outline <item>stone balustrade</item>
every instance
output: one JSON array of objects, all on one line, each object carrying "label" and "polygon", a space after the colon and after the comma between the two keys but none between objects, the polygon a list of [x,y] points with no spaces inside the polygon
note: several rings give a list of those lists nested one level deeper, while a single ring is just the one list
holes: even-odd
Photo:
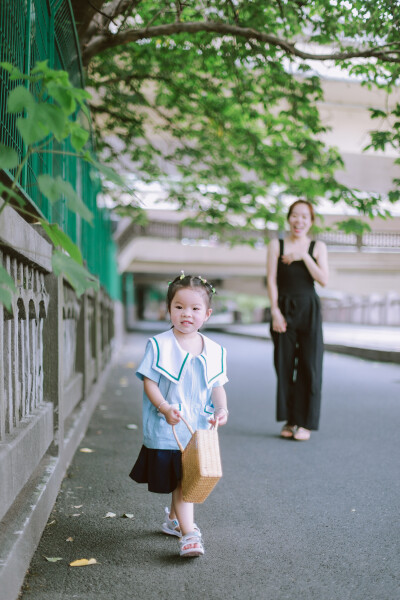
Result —
[{"label": "stone balustrade", "polygon": [[27,222],[8,206],[0,218],[0,260],[14,281],[17,291],[14,295],[10,311],[0,304],[0,587],[2,600],[15,600],[26,571],[54,503],[61,481],[85,431],[105,380],[112,357],[114,330],[114,303],[103,289],[95,293],[92,289],[78,299],[74,291],[61,276],[57,277],[51,271],[51,245]]}]

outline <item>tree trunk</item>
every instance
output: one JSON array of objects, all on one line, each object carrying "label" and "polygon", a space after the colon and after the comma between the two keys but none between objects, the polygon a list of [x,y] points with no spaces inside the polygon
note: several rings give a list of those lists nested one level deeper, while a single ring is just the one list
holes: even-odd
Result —
[{"label": "tree trunk", "polygon": [[77,31],[82,51],[86,41],[86,33],[93,18],[103,6],[105,0],[93,0],[89,3],[81,0],[71,0],[71,4],[76,22]]}]

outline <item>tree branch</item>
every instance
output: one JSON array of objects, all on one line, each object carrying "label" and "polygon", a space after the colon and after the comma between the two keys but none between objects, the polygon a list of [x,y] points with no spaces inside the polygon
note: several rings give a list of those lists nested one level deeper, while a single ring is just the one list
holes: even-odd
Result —
[{"label": "tree branch", "polygon": [[83,53],[83,62],[87,65],[94,56],[109,48],[120,46],[143,39],[182,33],[194,34],[201,32],[215,33],[221,35],[229,35],[250,40],[256,40],[280,48],[290,55],[309,60],[331,60],[335,61],[346,60],[353,58],[368,58],[375,57],[389,62],[400,63],[400,41],[368,49],[326,53],[314,53],[306,52],[296,48],[295,44],[272,35],[261,32],[251,28],[211,21],[203,22],[176,22],[168,24],[124,31],[114,35],[106,34],[96,36],[88,43]]}]

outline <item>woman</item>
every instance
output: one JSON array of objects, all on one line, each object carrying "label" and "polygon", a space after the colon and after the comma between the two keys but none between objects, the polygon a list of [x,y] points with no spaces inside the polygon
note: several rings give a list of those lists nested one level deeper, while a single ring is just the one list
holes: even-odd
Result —
[{"label": "woman", "polygon": [[277,375],[277,421],[287,421],[280,432],[281,437],[303,441],[310,439],[310,430],[317,430],[319,425],[322,377],[322,367],[323,345],[320,301],[314,289],[314,280],[324,287],[328,280],[328,270],[327,249],[322,241],[312,242],[308,234],[315,218],[312,204],[305,200],[298,200],[290,206],[287,218],[290,230],[284,240],[272,240],[268,247],[267,278],[268,292],[271,305],[271,334],[274,344],[274,363]]}]

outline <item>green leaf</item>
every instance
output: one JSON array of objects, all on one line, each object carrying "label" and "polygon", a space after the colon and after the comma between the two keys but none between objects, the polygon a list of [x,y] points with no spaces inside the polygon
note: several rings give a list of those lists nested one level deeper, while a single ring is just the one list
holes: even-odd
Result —
[{"label": "green leaf", "polygon": [[46,137],[50,132],[49,124],[41,121],[40,117],[40,108],[37,115],[35,110],[31,110],[27,117],[19,117],[16,122],[19,131],[25,143],[29,146],[38,142]]},{"label": "green leaf", "polygon": [[56,562],[63,560],[63,558],[61,557],[48,557],[44,556],[45,559],[49,562],[55,563]]},{"label": "green leaf", "polygon": [[43,220],[40,220],[42,226],[51,240],[55,247],[61,246],[69,255],[69,256],[79,264],[83,265],[83,261],[80,249],[72,241],[66,233],[61,230],[58,224],[50,224]]},{"label": "green leaf", "polygon": [[371,114],[371,116],[370,114],[371,119],[380,118],[386,118],[387,116],[386,112],[383,111],[379,109],[369,108],[371,109],[368,109]]},{"label": "green leaf", "polygon": [[9,72],[11,81],[22,80],[30,81],[32,82],[37,80],[37,77],[27,75],[23,73],[16,67],[10,63],[6,62],[1,62],[0,64],[2,68],[8,72]]},{"label": "green leaf", "polygon": [[63,111],[57,106],[47,103],[42,102],[31,105],[28,109],[28,113],[26,117],[20,117],[17,121],[17,126],[27,145],[33,144],[48,136],[51,132],[59,142],[68,135],[65,130],[67,119]]},{"label": "green leaf", "polygon": [[74,122],[71,131],[71,143],[74,148],[77,152],[80,152],[87,142],[89,137],[89,132],[82,127],[78,123]]},{"label": "green leaf", "polygon": [[25,109],[31,109],[36,103],[35,99],[31,93],[26,87],[22,86],[18,86],[11,91],[8,97],[7,106],[7,112],[13,114],[21,112]]},{"label": "green leaf", "polygon": [[0,144],[0,169],[5,169],[9,170],[14,168],[18,166],[19,162],[19,156],[15,150],[1,143]]},{"label": "green leaf", "polygon": [[54,251],[52,259],[52,264],[55,275],[59,275],[62,273],[74,289],[78,297],[82,295],[86,290],[92,288],[98,291],[99,287],[99,280],[81,265],[68,256],[59,251]]},{"label": "green leaf", "polygon": [[124,179],[112,168],[105,165],[90,157],[89,162],[99,171],[104,175],[105,179],[119,186],[124,187],[126,186]]},{"label": "green leaf", "polygon": [[10,313],[12,310],[12,299],[13,295],[17,292],[14,282],[12,278],[4,267],[0,264],[0,303],[4,305]]},{"label": "green leaf", "polygon": [[55,203],[62,197],[63,193],[63,181],[59,175],[56,179],[48,174],[42,174],[37,177],[37,179],[40,191],[44,194],[51,203]]},{"label": "green leaf", "polygon": [[39,175],[37,179],[40,191],[46,196],[51,203],[57,202],[59,200],[63,197],[65,198],[68,209],[80,215],[85,220],[90,223],[93,221],[93,214],[87,207],[79,197],[69,182],[65,181],[59,176],[54,178],[47,174]]},{"label": "green leaf", "polygon": [[26,203],[25,201],[16,191],[5,185],[0,182],[0,197],[8,202],[11,198],[18,203],[19,206],[23,207]]},{"label": "green leaf", "polygon": [[4,305],[11,314],[12,311],[12,294],[10,290],[1,285],[0,286],[0,304]]},{"label": "green leaf", "polygon": [[47,123],[51,133],[53,133],[58,142],[67,137],[64,135],[66,122],[67,120],[65,115],[63,111],[57,106],[53,104],[45,103],[39,103],[36,113],[36,118],[40,119],[42,123]]},{"label": "green leaf", "polygon": [[68,116],[75,112],[76,108],[76,101],[73,93],[71,89],[55,81],[51,82],[47,85],[47,90],[50,96],[56,101],[63,111],[66,116]]},{"label": "green leaf", "polygon": [[371,231],[371,228],[369,224],[359,219],[355,218],[350,218],[346,220],[336,223],[338,230],[345,232],[347,234],[353,233],[357,235],[361,235],[365,232]]}]

